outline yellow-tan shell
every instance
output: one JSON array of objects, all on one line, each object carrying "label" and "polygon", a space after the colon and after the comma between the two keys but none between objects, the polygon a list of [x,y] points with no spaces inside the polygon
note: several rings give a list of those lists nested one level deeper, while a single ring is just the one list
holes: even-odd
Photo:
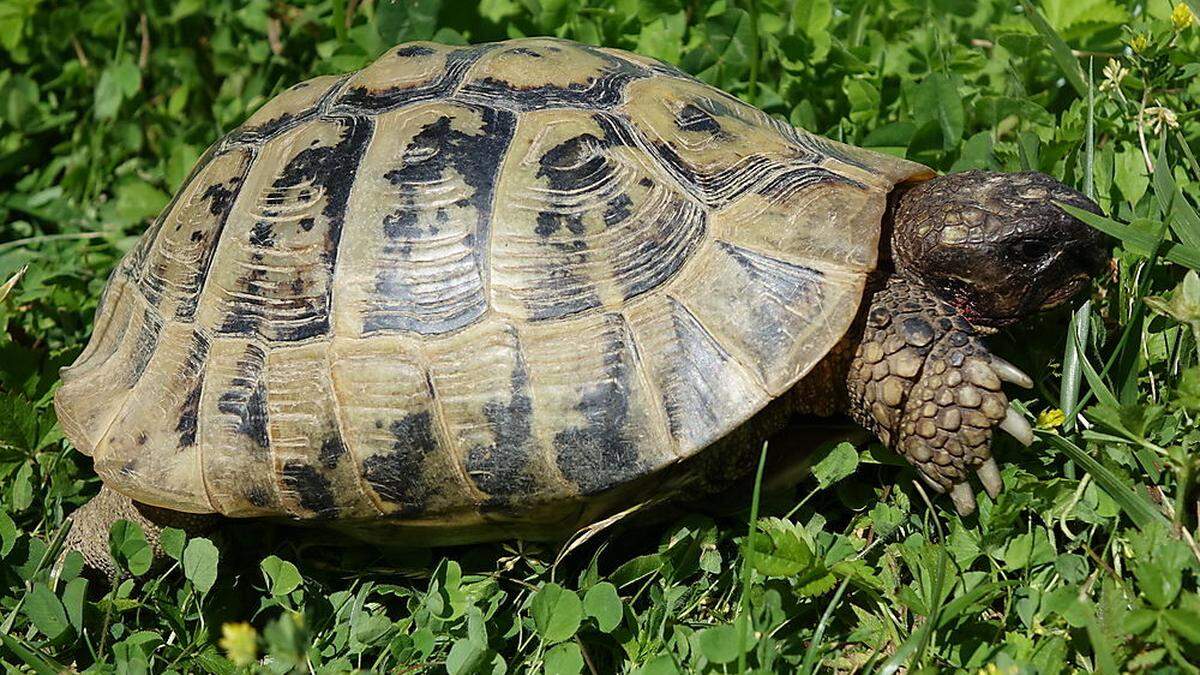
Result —
[{"label": "yellow-tan shell", "polygon": [[896,182],[929,175],[925,167],[806,135],[656,60],[547,38],[464,47],[417,43],[397,47],[360,72],[312,79],[279,95],[208,152],[169,207],[114,272],[98,309],[92,341],[65,372],[55,405],[68,438],[91,457],[106,484],[144,503],[190,512],[306,518],[486,523],[489,514],[595,495],[693,455],[740,424],[807,373],[846,332],[876,261],[886,195]]}]

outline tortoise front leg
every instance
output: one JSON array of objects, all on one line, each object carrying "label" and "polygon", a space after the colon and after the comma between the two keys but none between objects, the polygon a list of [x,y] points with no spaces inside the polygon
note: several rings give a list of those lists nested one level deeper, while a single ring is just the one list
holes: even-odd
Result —
[{"label": "tortoise front leg", "polygon": [[949,492],[960,515],[969,515],[976,507],[974,494],[967,481],[974,470],[986,490],[994,499],[1003,485],[991,451],[992,431],[997,425],[1026,445],[1033,441],[1031,426],[1010,408],[1001,387],[1002,380],[1031,388],[1032,380],[1009,363],[990,354],[971,325],[950,306],[920,284],[895,275],[871,299],[862,334],[847,377],[850,414],[916,467],[924,481],[939,492]]}]

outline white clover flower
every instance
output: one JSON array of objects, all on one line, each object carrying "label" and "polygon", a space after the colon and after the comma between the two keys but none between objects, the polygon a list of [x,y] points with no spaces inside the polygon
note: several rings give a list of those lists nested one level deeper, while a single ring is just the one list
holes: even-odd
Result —
[{"label": "white clover flower", "polygon": [[1163,129],[1179,129],[1179,124],[1178,119],[1175,113],[1171,110],[1162,106],[1147,107],[1144,111],[1144,115],[1148,119],[1152,129],[1156,133],[1161,133]]},{"label": "white clover flower", "polygon": [[1122,81],[1129,74],[1129,70],[1122,65],[1116,58],[1110,58],[1103,70],[1104,80],[1100,85],[1100,91],[1119,90]]}]

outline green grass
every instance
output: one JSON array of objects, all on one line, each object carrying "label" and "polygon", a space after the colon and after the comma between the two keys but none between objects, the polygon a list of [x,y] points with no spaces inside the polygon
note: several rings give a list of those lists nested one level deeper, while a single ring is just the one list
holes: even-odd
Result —
[{"label": "green grass", "polygon": [[[34,0],[0,0],[0,284],[0,446],[0,663],[17,672],[175,672],[304,671],[638,673],[950,670],[974,672],[1197,672],[1200,654],[1198,493],[1200,286],[1200,244],[1200,30],[1185,11],[1163,1],[771,0],[683,4],[677,0],[317,0],[97,1],[73,4]],[[966,521],[913,488],[914,474],[877,447],[827,446],[812,477],[789,495],[746,496],[743,512],[644,525],[636,515],[569,550],[517,543],[428,552],[328,546],[328,534],[255,524],[231,525],[203,538],[167,537],[172,566],[152,572],[137,528],[114,528],[113,548],[128,573],[113,590],[86,583],[73,555],[57,578],[50,574],[67,515],[99,489],[89,462],[62,439],[51,405],[58,370],[81,352],[107,272],[163,206],[205,147],[281,89],[310,76],[357,68],[402,40],[479,41],[549,33],[634,50],[669,61],[799,126],[843,141],[909,157],[943,171],[973,168],[1042,170],[1093,194],[1108,215],[1087,220],[1117,238],[1111,277],[1097,283],[1085,308],[1044,317],[990,339],[995,350],[1035,376],[1037,387],[1016,402],[1043,428],[1031,449],[1000,443],[1005,492]],[[771,453],[812,451],[785,434],[770,444]]]}]

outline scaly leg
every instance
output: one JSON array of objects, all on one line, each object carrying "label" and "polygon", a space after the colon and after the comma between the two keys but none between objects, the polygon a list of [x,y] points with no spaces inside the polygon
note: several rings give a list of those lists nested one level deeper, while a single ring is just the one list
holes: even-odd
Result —
[{"label": "scaly leg", "polygon": [[64,543],[63,555],[72,550],[78,550],[84,558],[86,568],[101,575],[110,581],[116,578],[118,570],[109,550],[109,531],[113,523],[119,520],[134,522],[140,526],[152,551],[155,563],[165,560],[159,542],[162,529],[166,527],[174,527],[182,529],[190,535],[203,533],[217,523],[218,516],[183,513],[141,504],[103,485],[98,494],[69,517],[73,525]]},{"label": "scaly leg", "polygon": [[974,494],[968,482],[971,472],[977,473],[986,491],[995,498],[1003,485],[991,452],[992,428],[999,426],[1027,445],[1034,440],[1029,423],[1008,408],[1008,401],[1001,388],[1002,380],[1031,388],[1031,379],[1006,361],[990,354],[971,325],[950,306],[920,284],[895,275],[872,297],[863,329],[847,378],[850,414],[916,467],[925,482],[939,492],[949,492],[959,513],[967,516],[976,506]]}]

